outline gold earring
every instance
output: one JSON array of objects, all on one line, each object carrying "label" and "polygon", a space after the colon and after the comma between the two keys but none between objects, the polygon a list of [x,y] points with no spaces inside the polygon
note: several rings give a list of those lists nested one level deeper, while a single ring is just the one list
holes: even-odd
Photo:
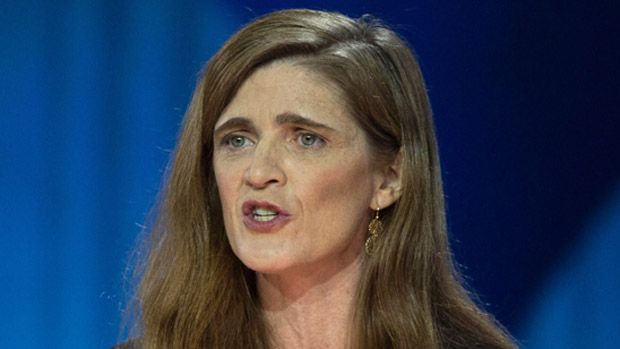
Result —
[{"label": "gold earring", "polygon": [[370,221],[368,228],[369,235],[365,243],[365,250],[368,255],[372,254],[375,248],[377,238],[383,231],[383,227],[381,222],[379,218],[379,214],[380,208],[376,208],[375,217]]}]

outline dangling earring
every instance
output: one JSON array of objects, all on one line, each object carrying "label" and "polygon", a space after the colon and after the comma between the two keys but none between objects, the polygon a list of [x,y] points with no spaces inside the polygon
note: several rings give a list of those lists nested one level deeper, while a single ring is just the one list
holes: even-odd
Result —
[{"label": "dangling earring", "polygon": [[369,235],[365,243],[365,251],[368,255],[372,254],[375,248],[377,238],[383,231],[383,227],[381,222],[379,218],[379,214],[380,208],[376,208],[375,217],[370,221],[368,228]]}]

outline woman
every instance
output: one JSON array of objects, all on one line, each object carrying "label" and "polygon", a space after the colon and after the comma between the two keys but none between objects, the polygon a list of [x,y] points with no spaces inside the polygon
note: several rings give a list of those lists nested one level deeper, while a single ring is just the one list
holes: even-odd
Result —
[{"label": "woman", "polygon": [[153,232],[139,290],[140,340],[134,344],[147,348],[508,348],[515,346],[494,321],[471,301],[455,273],[447,242],[440,170],[429,104],[420,70],[407,45],[393,32],[373,19],[353,20],[340,14],[306,10],[286,10],[261,17],[235,34],[209,62],[196,89],[183,126]]}]

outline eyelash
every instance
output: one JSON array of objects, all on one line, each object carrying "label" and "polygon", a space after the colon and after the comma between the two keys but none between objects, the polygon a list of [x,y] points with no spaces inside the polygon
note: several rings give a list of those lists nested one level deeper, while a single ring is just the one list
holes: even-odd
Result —
[{"label": "eyelash", "polygon": [[[246,147],[248,142],[252,142],[248,137],[238,134],[231,134],[226,136],[222,139],[221,144],[229,148],[234,149],[241,149]],[[234,146],[232,143],[233,139],[234,141],[236,139],[244,139],[245,141],[243,145],[241,146]]]},{"label": "eyelash", "polygon": [[[305,131],[300,131],[296,133],[296,137],[295,137],[297,144],[305,148],[318,148],[322,147],[325,143],[324,139],[318,135],[314,133]],[[303,138],[307,136],[309,136],[314,137],[314,141],[312,144],[308,145],[303,144]]]},{"label": "eyelash", "polygon": [[[322,147],[326,142],[324,138],[314,133],[303,130],[295,131],[295,135],[294,139],[296,144],[305,149],[318,148]],[[221,145],[229,148],[233,150],[238,150],[246,147],[252,144],[253,142],[251,139],[243,135],[233,133],[226,136],[221,140]],[[307,145],[303,144],[303,138],[309,136],[314,137],[312,144]],[[235,146],[231,143],[236,139],[243,139],[244,143],[239,146]]]}]

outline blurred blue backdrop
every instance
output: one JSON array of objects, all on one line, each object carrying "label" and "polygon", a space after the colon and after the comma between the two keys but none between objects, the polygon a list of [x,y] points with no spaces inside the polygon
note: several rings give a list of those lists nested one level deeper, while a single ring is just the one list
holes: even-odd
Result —
[{"label": "blurred blue backdrop", "polygon": [[126,299],[123,276],[128,257],[155,197],[199,69],[229,35],[255,16],[287,6],[337,10],[355,17],[369,12],[383,19],[409,40],[419,56],[433,103],[445,179],[450,231],[455,253],[471,287],[477,290],[486,306],[528,348],[613,348],[620,339],[620,251],[620,40],[618,5],[613,1],[409,1],[159,1],[4,1],[0,8],[0,230],[1,234],[0,348],[107,348],[117,341],[123,305]]}]

